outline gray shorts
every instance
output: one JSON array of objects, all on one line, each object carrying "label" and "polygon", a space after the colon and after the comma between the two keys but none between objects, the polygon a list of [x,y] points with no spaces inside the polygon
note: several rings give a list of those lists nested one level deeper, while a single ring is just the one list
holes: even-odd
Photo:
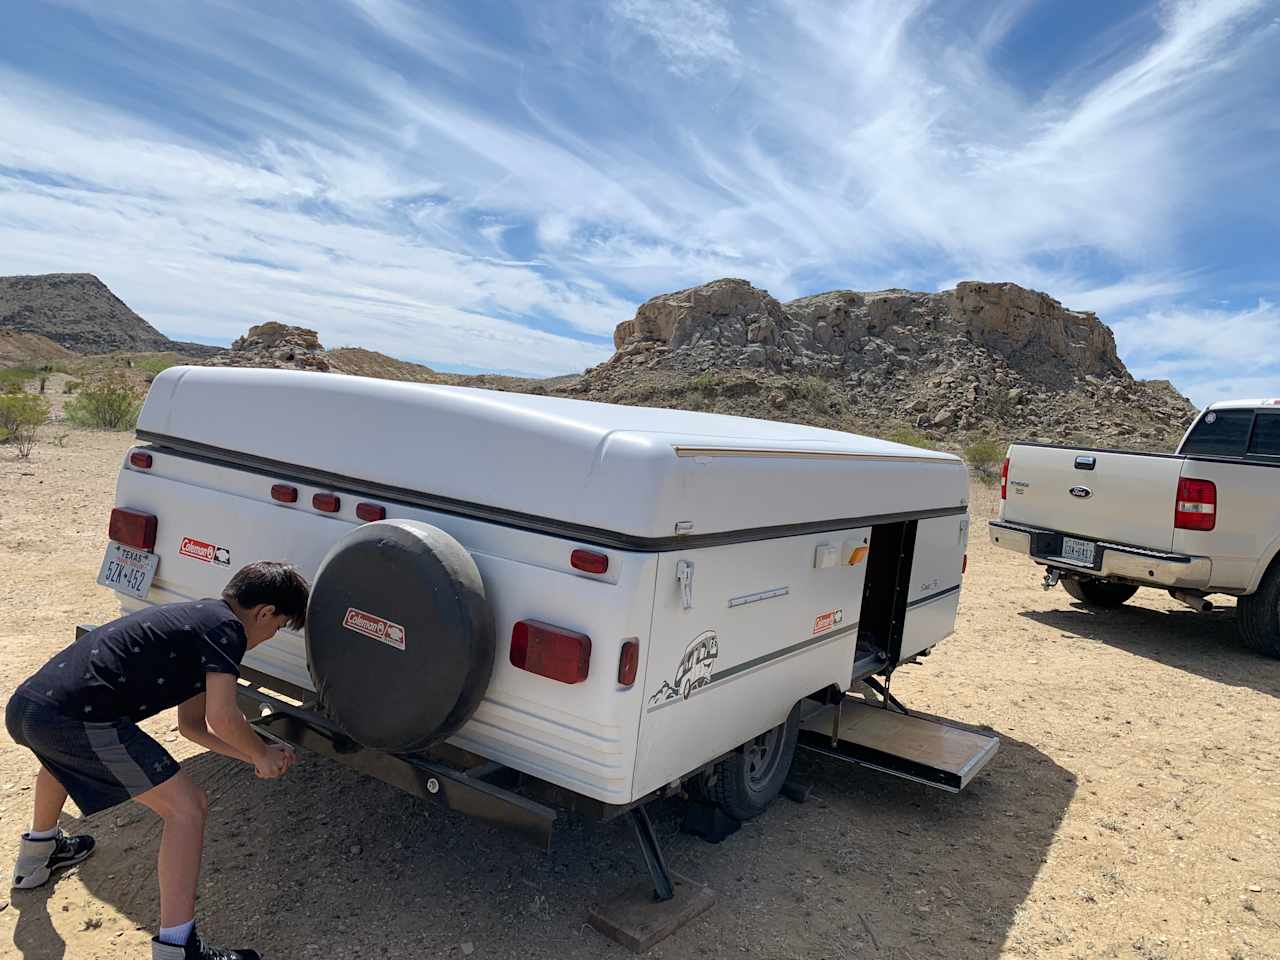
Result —
[{"label": "gray shorts", "polygon": [[15,743],[30,749],[66,790],[83,814],[87,816],[120,804],[158,786],[180,771],[179,765],[162,746],[130,721],[91,723],[67,718],[54,707],[18,692],[9,700],[6,712],[6,726]]}]

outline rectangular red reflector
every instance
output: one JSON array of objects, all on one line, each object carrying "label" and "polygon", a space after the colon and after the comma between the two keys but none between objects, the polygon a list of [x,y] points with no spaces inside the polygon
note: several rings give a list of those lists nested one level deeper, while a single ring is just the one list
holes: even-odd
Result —
[{"label": "rectangular red reflector", "polygon": [[339,511],[340,507],[340,498],[334,494],[321,493],[313,496],[312,504],[315,509],[324,512],[335,513]]},{"label": "rectangular red reflector", "polygon": [[373,522],[385,519],[386,515],[386,510],[384,506],[366,502],[359,502],[356,507],[356,514],[359,519],[368,522]]},{"label": "rectangular red reflector", "polygon": [[523,620],[513,626],[510,656],[510,662],[518,668],[565,683],[572,684],[584,681],[588,674],[591,646],[591,639],[586,635],[535,620]]},{"label": "rectangular red reflector", "polygon": [[967,553],[964,553],[962,560],[962,577],[967,571]]},{"label": "rectangular red reflector", "polygon": [[578,570],[593,574],[603,574],[607,572],[609,563],[608,555],[582,549],[574,549],[571,554],[571,566]]},{"label": "rectangular red reflector", "polygon": [[271,496],[274,501],[285,503],[296,503],[298,499],[298,491],[296,487],[285,484],[274,484],[271,489]]},{"label": "rectangular red reflector", "polygon": [[1007,500],[1007,491],[1009,467],[1010,462],[1007,456],[1003,462],[1001,474],[1001,483],[1000,492],[1001,500]]},{"label": "rectangular red reflector", "polygon": [[623,686],[631,686],[636,682],[639,660],[639,641],[633,638],[624,641],[621,648],[618,675],[618,683]]},{"label": "rectangular red reflector", "polygon": [[1215,484],[1210,481],[1186,478],[1181,478],[1179,482],[1175,507],[1175,528],[1197,531],[1210,531],[1215,528],[1217,496]]},{"label": "rectangular red reflector", "polygon": [[157,517],[153,515],[121,508],[116,508],[111,511],[109,526],[109,538],[113,541],[142,550],[151,551],[155,546],[157,527]]},{"label": "rectangular red reflector", "polygon": [[143,451],[133,451],[130,455],[130,464],[135,467],[141,469],[150,469],[153,464],[153,458],[150,453]]}]

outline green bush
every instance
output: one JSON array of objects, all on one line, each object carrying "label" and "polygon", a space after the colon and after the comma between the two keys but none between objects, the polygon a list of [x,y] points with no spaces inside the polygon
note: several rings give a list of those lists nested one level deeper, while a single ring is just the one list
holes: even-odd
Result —
[{"label": "green bush", "polygon": [[49,406],[45,400],[35,394],[21,393],[0,396],[0,442],[15,445],[19,459],[28,459],[37,439],[38,428],[48,420]]},{"label": "green bush", "polygon": [[791,384],[792,391],[797,398],[813,403],[817,403],[827,400],[831,393],[831,386],[829,382],[817,376],[810,375],[797,380]]},{"label": "green bush", "polygon": [[64,383],[63,393],[69,395],[74,393],[81,385],[80,381],[74,380],[69,380]]},{"label": "green bush", "polygon": [[992,438],[981,438],[966,446],[963,451],[964,459],[977,473],[986,478],[993,478],[996,474],[1005,457],[1006,445]]},{"label": "green bush", "polygon": [[136,361],[135,367],[153,376],[157,375],[172,366],[178,365],[179,361],[158,357],[151,358],[143,358]]},{"label": "green bush", "polygon": [[141,404],[141,398],[136,387],[121,372],[110,372],[82,384],[79,392],[74,399],[66,404],[65,415],[68,421],[77,426],[113,430],[129,430],[135,427]]},{"label": "green bush", "polygon": [[32,367],[25,366],[0,369],[0,392],[10,394],[23,392],[27,383],[37,377],[40,371]]},{"label": "green bush", "polygon": [[716,390],[716,379],[714,374],[710,371],[705,371],[691,378],[690,385],[693,390],[706,394],[713,394]]},{"label": "green bush", "polygon": [[912,428],[907,426],[898,426],[883,435],[882,439],[892,442],[919,448],[932,448],[932,443],[927,436]]}]

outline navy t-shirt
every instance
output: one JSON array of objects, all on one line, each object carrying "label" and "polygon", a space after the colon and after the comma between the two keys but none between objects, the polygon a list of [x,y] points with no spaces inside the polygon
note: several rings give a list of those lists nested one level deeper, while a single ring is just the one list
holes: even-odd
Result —
[{"label": "navy t-shirt", "polygon": [[204,692],[206,673],[239,674],[239,665],[246,651],[247,638],[242,624],[223,599],[198,601],[154,606],[103,625],[83,635],[19,687],[17,692],[55,706],[64,716],[90,722],[138,721],[157,714]]}]

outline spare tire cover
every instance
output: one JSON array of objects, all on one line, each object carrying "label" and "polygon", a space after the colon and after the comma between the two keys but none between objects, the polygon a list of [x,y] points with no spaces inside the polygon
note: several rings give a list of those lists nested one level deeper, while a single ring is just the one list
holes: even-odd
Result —
[{"label": "spare tire cover", "polygon": [[311,591],[305,627],[309,671],[324,708],[349,736],[363,745],[395,752],[418,752],[452,734],[468,720],[484,695],[493,669],[495,646],[493,619],[480,574],[471,556],[454,538],[438,528],[417,521],[390,520],[364,524],[341,539],[322,560]]}]

